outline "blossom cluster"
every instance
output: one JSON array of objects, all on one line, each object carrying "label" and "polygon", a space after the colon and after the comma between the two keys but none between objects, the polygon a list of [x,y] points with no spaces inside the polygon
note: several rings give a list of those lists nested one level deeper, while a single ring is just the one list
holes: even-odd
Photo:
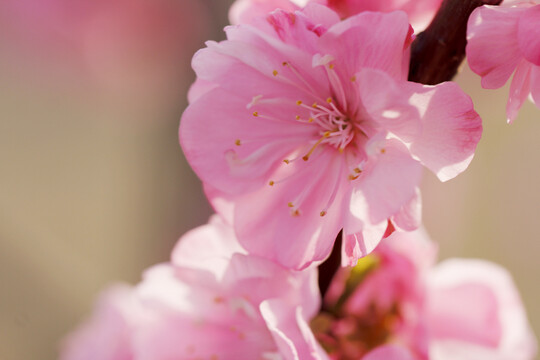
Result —
[{"label": "blossom cluster", "polygon": [[[98,303],[93,318],[65,340],[61,360],[297,359],[434,360],[496,359],[529,360],[536,355],[536,344],[517,291],[507,271],[483,260],[451,259],[435,265],[437,249],[421,226],[420,179],[424,167],[445,182],[467,169],[482,134],[482,124],[469,96],[451,81],[430,86],[408,81],[411,46],[418,32],[425,28],[441,4],[440,0],[404,1],[334,0],[237,0],[230,10],[231,25],[225,29],[227,40],[209,43],[192,58],[197,78],[189,92],[189,105],[181,118],[179,139],[187,159],[203,183],[207,197],[217,213],[208,223],[182,236],[168,263],[149,268],[138,286],[116,286],[107,291]],[[536,3],[512,1],[499,6],[484,6],[474,11],[469,20],[467,54],[470,67],[481,76],[484,88],[501,87],[515,70],[507,111],[509,120],[513,120],[527,95],[540,106],[540,10]],[[341,235],[341,265],[324,295],[318,285],[318,266],[328,258]]]}]

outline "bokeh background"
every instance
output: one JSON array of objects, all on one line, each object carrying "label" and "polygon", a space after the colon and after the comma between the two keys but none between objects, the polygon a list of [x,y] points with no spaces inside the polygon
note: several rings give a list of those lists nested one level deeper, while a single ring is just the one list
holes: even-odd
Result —
[{"label": "bokeh background", "polygon": [[[186,91],[195,77],[190,68],[190,58],[206,39],[223,40],[222,28],[227,24],[227,9],[232,0],[0,0],[0,360],[56,360],[60,339],[88,315],[98,291],[113,282],[137,282],[143,269],[166,260],[179,235],[205,222],[211,213],[198,181],[186,163],[176,139],[179,120],[186,103]],[[423,185],[424,215],[426,229],[440,245],[441,257],[483,257],[510,269],[522,294],[535,332],[540,334],[540,297],[538,256],[540,252],[540,111],[528,103],[512,126],[506,124],[504,113],[507,88],[496,91],[481,90],[478,78],[465,67],[456,81],[472,96],[484,122],[484,134],[473,163],[465,173],[444,185],[427,173]]]}]

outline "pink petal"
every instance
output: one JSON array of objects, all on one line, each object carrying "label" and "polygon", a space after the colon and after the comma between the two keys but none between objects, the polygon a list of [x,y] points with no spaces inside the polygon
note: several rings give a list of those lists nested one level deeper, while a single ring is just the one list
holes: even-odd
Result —
[{"label": "pink petal", "polygon": [[[347,176],[342,166],[342,159],[336,150],[325,149],[318,156],[306,162],[299,160],[283,166],[285,171],[290,168],[293,177],[280,184],[278,177],[274,186],[266,186],[257,191],[245,195],[237,200],[234,213],[235,228],[240,242],[248,251],[274,260],[286,267],[300,269],[308,266],[311,262],[324,259],[330,252],[335,238],[341,227],[342,210],[341,206],[342,190],[348,186]],[[321,211],[326,211],[325,215],[321,217]],[[288,207],[289,202],[294,208]]]},{"label": "pink petal", "polygon": [[405,348],[398,345],[384,345],[376,348],[364,356],[361,360],[413,360],[412,354]]},{"label": "pink petal", "polygon": [[469,66],[474,72],[482,77],[482,87],[491,89],[498,88],[504,85],[514,70],[521,58],[517,38],[517,26],[519,18],[526,9],[517,7],[482,6],[473,11],[468,22],[467,37],[468,41],[466,50]]},{"label": "pink petal", "polygon": [[217,85],[211,82],[203,80],[204,79],[197,78],[193,84],[191,86],[188,93],[188,99],[189,103],[193,103],[194,102],[203,95],[213,89],[217,87]]},{"label": "pink petal", "polygon": [[172,263],[179,267],[204,270],[211,272],[218,278],[222,277],[225,270],[229,265],[229,261],[234,253],[246,253],[236,240],[233,229],[222,220],[219,215],[215,215],[210,218],[209,224],[201,226],[190,231],[183,235],[175,247],[172,253],[171,258]]},{"label": "pink petal", "polygon": [[407,231],[411,231],[417,229],[421,225],[422,211],[421,198],[421,194],[418,188],[416,190],[416,196],[412,198],[410,202],[404,205],[398,213],[392,217],[392,222],[398,227],[403,230]]},{"label": "pink petal", "polygon": [[378,70],[368,69],[362,69],[356,76],[358,80],[360,97],[367,113],[371,119],[377,123],[380,127],[396,136],[405,142],[410,142],[421,133],[422,125],[419,112],[417,108],[409,103],[410,95],[407,91],[403,91],[402,87],[386,73]]},{"label": "pink petal", "polygon": [[133,345],[131,340],[133,329],[131,320],[136,317],[139,311],[132,289],[124,285],[118,285],[107,290],[99,299],[92,319],[81,327],[62,342],[61,360],[93,360],[97,358],[104,360],[133,360]]},{"label": "pink petal", "polygon": [[429,309],[431,324],[430,328],[432,335],[439,339],[455,339],[479,344],[488,347],[496,348],[500,340],[502,330],[498,317],[497,300],[490,288],[482,284],[469,283],[434,291],[429,298]]},{"label": "pink petal", "polygon": [[[248,102],[220,88],[208,92],[187,108],[182,117],[180,128],[180,141],[186,156],[195,171],[204,181],[219,189],[229,193],[242,193],[266,185],[269,176],[289,153],[298,146],[299,139],[309,139],[313,130],[304,124],[292,120],[284,127],[282,121],[271,121],[253,116],[252,111],[246,108]],[[287,113],[287,107],[274,107],[275,110]],[[209,109],[219,109],[219,111],[209,111]],[[271,115],[283,116],[279,113]]]},{"label": "pink petal", "polygon": [[366,12],[356,15],[345,20],[330,28],[320,39],[320,49],[323,55],[328,54],[335,58],[335,68],[341,70],[343,83],[350,82],[350,78],[363,68],[371,68],[385,71],[392,77],[396,79],[406,79],[408,68],[403,68],[404,58],[408,60],[408,53],[405,48],[410,36],[408,19],[405,13],[397,12],[387,14]]},{"label": "pink petal", "polygon": [[421,180],[422,170],[420,163],[411,158],[405,146],[397,140],[387,140],[382,146],[381,151],[369,160],[359,179],[351,198],[351,213],[362,219],[363,208],[359,212],[356,207],[356,201],[365,201],[368,207],[369,219],[373,225],[386,220],[397,213],[416,196],[416,189]]},{"label": "pink petal", "polygon": [[517,32],[519,48],[522,54],[527,61],[540,67],[540,4],[527,9],[527,11],[522,14],[519,20],[518,28]]},{"label": "pink petal", "polygon": [[539,108],[540,108],[540,66],[532,66],[530,81],[531,91],[531,99],[535,105]]},{"label": "pink petal", "polygon": [[250,23],[257,18],[265,16],[272,11],[279,8],[288,11],[294,11],[299,8],[289,0],[238,0],[234,2],[229,11],[229,17],[231,24]]},{"label": "pink petal", "polygon": [[302,309],[299,307],[294,308],[287,304],[285,300],[276,298],[264,301],[260,307],[261,313],[280,351],[280,354],[287,360],[301,360],[305,359],[321,360],[329,359],[315,339],[314,336],[302,315]]},{"label": "pink petal", "polygon": [[517,67],[510,86],[510,91],[506,109],[508,123],[512,123],[517,116],[520,109],[530,93],[530,89],[531,73],[533,65],[523,60]]},{"label": "pink petal", "polygon": [[[432,270],[429,279],[429,294],[441,291],[450,291],[465,297],[466,293],[459,292],[472,286],[482,290],[475,293],[470,293],[470,303],[459,311],[472,312],[476,310],[484,315],[479,317],[475,315],[470,319],[463,319],[463,326],[468,327],[472,326],[468,320],[485,318],[483,331],[489,334],[487,340],[492,341],[497,335],[486,325],[492,322],[490,318],[496,316],[500,324],[499,328],[502,332],[497,347],[485,346],[482,342],[478,343],[478,336],[486,342],[485,334],[477,334],[472,336],[471,329],[463,328],[461,337],[456,339],[433,339],[431,352],[436,360],[452,360],[456,359],[473,360],[530,360],[536,355],[537,349],[536,340],[530,328],[521,299],[509,273],[504,269],[490,262],[478,260],[450,259],[441,263]],[[485,294],[487,288],[495,298],[496,310],[492,301],[485,302],[490,296]],[[474,330],[482,331],[482,325],[474,325]],[[458,304],[450,304],[446,303],[452,310]],[[468,341],[463,341],[463,335],[468,336]],[[436,324],[439,328],[445,324]],[[498,314],[491,314],[495,309]],[[456,318],[455,327],[459,323]],[[487,306],[487,310],[482,308]]]},{"label": "pink petal", "polygon": [[482,134],[482,126],[480,117],[474,110],[471,99],[454,83],[449,82],[433,86],[425,86],[413,83],[408,83],[402,88],[411,95],[410,102],[418,108],[421,114],[423,126],[422,135],[411,144],[410,149],[411,153],[420,160],[422,164],[436,174],[442,182],[453,178],[466,169],[474,156],[474,152]]}]

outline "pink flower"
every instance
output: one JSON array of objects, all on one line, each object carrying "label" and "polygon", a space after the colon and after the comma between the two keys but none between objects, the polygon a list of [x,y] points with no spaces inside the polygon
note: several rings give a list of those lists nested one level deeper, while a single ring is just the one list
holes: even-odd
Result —
[{"label": "pink flower", "polygon": [[389,1],[371,0],[236,0],[230,9],[229,16],[231,23],[235,24],[251,22],[253,18],[260,16],[279,8],[284,10],[291,11],[296,10],[304,6],[309,2],[319,3],[327,6],[339,14],[341,18],[346,18],[360,13],[366,11],[391,12],[397,10],[405,11],[409,17],[409,20],[416,32],[423,31],[429,24],[441,4],[442,0],[393,0]]},{"label": "pink flower", "polygon": [[173,253],[171,264],[158,265],[146,271],[142,282],[134,288],[109,291],[98,305],[93,319],[69,337],[65,343],[62,360],[137,360],[240,359],[326,359],[326,356],[315,340],[307,322],[319,309],[320,301],[316,269],[312,268],[301,272],[289,271],[268,260],[248,255],[237,243],[230,228],[214,217],[209,224],[191,231],[182,238]]},{"label": "pink flower", "polygon": [[354,269],[340,269],[325,297],[323,311],[311,323],[317,337],[332,359],[346,360],[359,358],[370,352],[376,353],[390,345],[402,348],[400,358],[406,358],[407,351],[412,359],[451,360],[532,360],[536,354],[536,341],[527,321],[526,315],[518,293],[507,271],[486,261],[455,259],[447,260],[436,266],[432,266],[436,254],[435,247],[421,231],[406,233],[394,233],[379,246],[373,254],[361,260]]},{"label": "pink flower", "polygon": [[508,122],[512,122],[517,116],[519,110],[528,96],[536,106],[540,108],[540,25],[540,6],[533,1],[526,2],[512,2],[505,6],[482,6],[473,12],[468,23],[468,37],[467,54],[469,65],[473,71],[482,77],[482,87],[490,89],[501,88],[514,72],[510,88],[510,92],[506,110]]},{"label": "pink flower", "polygon": [[248,251],[274,260],[285,266],[300,269],[327,256],[340,229],[344,229],[343,263],[351,264],[374,249],[389,225],[409,231],[418,226],[420,214],[418,188],[423,165],[434,172],[442,181],[452,178],[468,167],[481,134],[481,122],[469,98],[454,83],[426,86],[406,81],[411,30],[404,12],[386,14],[365,12],[340,22],[338,15],[326,7],[311,3],[301,11],[291,12],[277,10],[251,25],[240,25],[226,28],[228,40],[219,43],[211,42],[194,56],[193,65],[199,79],[190,93],[191,103],[183,115],[180,127],[180,140],[188,161],[205,184],[208,195],[218,211],[225,202],[234,214],[230,217],[240,242]]}]

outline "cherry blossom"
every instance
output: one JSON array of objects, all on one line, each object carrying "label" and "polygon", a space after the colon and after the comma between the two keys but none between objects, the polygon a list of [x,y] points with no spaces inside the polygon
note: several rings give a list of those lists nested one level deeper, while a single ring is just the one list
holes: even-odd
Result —
[{"label": "cherry blossom", "polygon": [[472,13],[468,23],[468,35],[467,56],[469,65],[473,71],[482,77],[481,83],[484,88],[493,89],[502,87],[514,73],[506,109],[508,122],[511,123],[517,116],[519,111],[528,95],[535,105],[540,108],[540,26],[540,6],[537,1],[511,1],[499,6],[483,6],[477,9]]},{"label": "cherry blossom", "polygon": [[319,311],[320,297],[317,285],[317,271],[313,268],[298,272],[288,270],[266,259],[247,255],[234,238],[232,229],[215,216],[209,224],[190,231],[180,241],[172,254],[172,262],[155,266],[146,271],[142,282],[134,288],[114,287],[103,295],[91,320],[65,340],[61,360],[135,360],[248,359],[327,359],[310,330],[307,321]]},{"label": "cherry blossom", "polygon": [[408,351],[411,359],[452,360],[533,360],[537,351],[536,341],[527,321],[526,315],[518,293],[508,272],[495,264],[480,260],[450,259],[434,266],[436,248],[423,231],[391,234],[370,256],[360,260],[356,267],[339,269],[324,300],[323,310],[311,323],[317,337],[332,359],[357,359],[364,354],[392,345],[402,348],[400,358],[406,358]]},{"label": "cherry blossom", "polygon": [[251,23],[227,27],[227,41],[211,42],[194,56],[193,66],[199,78],[190,94],[191,103],[183,115],[180,127],[180,140],[187,159],[204,183],[208,195],[217,211],[226,203],[233,215],[228,216],[243,247],[250,252],[267,257],[287,267],[301,269],[328,256],[339,231],[343,228],[343,264],[355,264],[357,259],[371,252],[389,229],[414,230],[420,222],[419,185],[423,164],[443,181],[453,178],[468,166],[481,135],[481,122],[469,98],[454,83],[426,86],[406,81],[412,32],[404,12],[393,12],[388,14],[365,12],[341,21],[336,13],[324,6],[310,3],[301,11],[292,12],[277,10]]}]

